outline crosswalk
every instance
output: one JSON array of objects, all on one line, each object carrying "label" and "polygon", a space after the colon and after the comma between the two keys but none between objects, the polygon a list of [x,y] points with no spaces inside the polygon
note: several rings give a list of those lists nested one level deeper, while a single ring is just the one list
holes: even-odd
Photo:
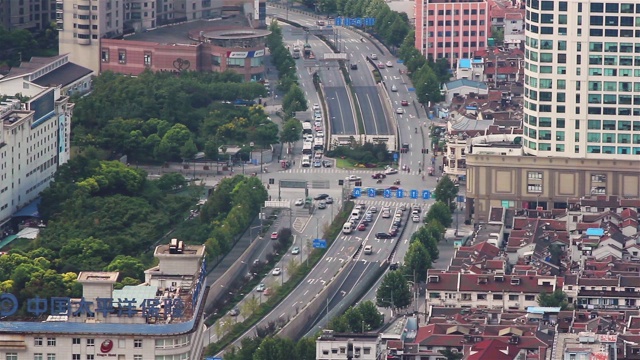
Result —
[{"label": "crosswalk", "polygon": [[[372,173],[373,173],[371,169],[360,169],[348,170],[336,168],[324,168],[302,167],[297,167],[281,171],[279,172],[286,173],[290,173],[319,174],[323,173],[330,174],[344,174],[345,176],[350,175],[355,175],[366,174],[366,176],[362,176],[363,178],[368,177],[369,179]],[[416,175],[421,175],[422,173],[415,171],[408,172],[404,171],[400,171],[396,176]],[[382,183],[388,183],[390,182],[389,178]]]},{"label": "crosswalk", "polygon": [[369,198],[364,197],[353,200],[359,204],[361,203],[366,205],[368,207],[372,206],[376,206],[379,210],[383,207],[396,208],[404,204],[409,207],[415,204],[419,205],[423,211],[427,212],[433,202],[433,201],[424,200],[420,199],[411,199],[407,198],[397,199],[394,198],[392,202],[390,199],[380,198]]}]

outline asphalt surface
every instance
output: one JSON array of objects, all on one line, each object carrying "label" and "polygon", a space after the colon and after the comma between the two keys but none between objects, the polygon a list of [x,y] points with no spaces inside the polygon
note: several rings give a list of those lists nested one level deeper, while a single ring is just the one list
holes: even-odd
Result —
[{"label": "asphalt surface", "polygon": [[353,117],[352,106],[347,93],[348,89],[344,86],[340,87],[332,86],[325,86],[324,89],[330,118],[332,134],[343,135],[353,135],[357,134],[355,121]]}]

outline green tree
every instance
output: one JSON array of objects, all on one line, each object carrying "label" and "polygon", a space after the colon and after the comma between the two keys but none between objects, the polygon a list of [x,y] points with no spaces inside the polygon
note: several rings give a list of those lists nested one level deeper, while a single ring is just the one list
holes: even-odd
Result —
[{"label": "green tree", "polygon": [[99,269],[106,267],[105,259],[109,258],[110,254],[109,246],[101,240],[90,237],[85,239],[73,239],[69,241],[61,248],[59,256],[64,259],[66,264],[63,271],[72,271],[74,272]]},{"label": "green tree", "polygon": [[415,282],[423,282],[426,280],[427,270],[432,266],[432,259],[429,253],[423,244],[419,241],[413,241],[410,246],[404,258],[404,264],[403,268],[404,274],[410,277],[415,276]]},{"label": "green tree", "polygon": [[296,343],[295,348],[295,360],[315,360],[316,358],[315,339],[311,337],[306,337],[301,339]]},{"label": "green tree", "polygon": [[459,187],[455,185],[448,176],[443,176],[439,182],[435,190],[435,198],[439,201],[441,201],[448,205],[452,212],[455,208],[455,201],[459,191]]},{"label": "green tree", "polygon": [[496,43],[500,44],[504,42],[504,28],[498,27],[500,28],[492,29],[491,33],[491,37],[494,38]]},{"label": "green tree", "polygon": [[552,293],[550,294],[543,292],[538,295],[537,301],[539,306],[544,307],[559,307],[563,310],[567,308],[569,304],[567,300],[567,295],[561,289],[557,289]]},{"label": "green tree", "polygon": [[261,342],[259,347],[256,350],[253,356],[253,360],[291,360],[292,350],[295,346],[292,340],[276,337],[267,337]]},{"label": "green tree", "polygon": [[174,191],[182,187],[186,186],[187,183],[183,175],[179,173],[168,173],[162,175],[157,181],[156,186],[157,184],[158,189],[164,192],[170,191]]},{"label": "green tree", "polygon": [[350,307],[345,312],[343,315],[345,318],[348,325],[349,323],[349,332],[358,333],[363,332],[363,329],[366,329],[364,320],[361,313],[356,308]]},{"label": "green tree", "polygon": [[144,272],[145,268],[141,260],[138,259],[131,256],[123,255],[118,255],[105,267],[105,271],[119,272],[121,278],[129,277],[130,278],[140,280],[144,279]]},{"label": "green tree", "polygon": [[190,139],[185,142],[180,148],[180,157],[184,160],[193,159],[197,152],[198,151],[193,139],[190,138]]},{"label": "green tree", "polygon": [[[263,339],[256,337],[246,337],[241,340],[241,344],[239,348],[232,348],[230,352],[225,353],[224,358],[226,360],[253,360],[254,354],[260,345]],[[218,321],[215,326],[216,326],[216,335],[220,338],[224,333],[221,325],[217,325],[222,322]]]},{"label": "green tree", "polygon": [[298,141],[301,137],[302,125],[300,121],[294,118],[291,118],[282,125],[282,129],[280,133],[280,138],[283,143],[292,143]]},{"label": "green tree", "polygon": [[377,308],[373,302],[368,300],[361,303],[357,306],[357,310],[359,311],[366,325],[368,330],[374,330],[378,328],[382,325],[383,319],[383,315],[379,312]]},{"label": "green tree", "polygon": [[336,332],[340,333],[344,333],[349,332],[349,331],[351,327],[346,318],[347,317],[341,316],[337,316],[333,318],[332,318],[327,325],[328,328],[335,331]]},{"label": "green tree", "polygon": [[444,349],[446,350],[439,350],[438,352],[446,358],[446,360],[460,360],[464,357],[464,353],[462,352],[457,352],[459,351],[453,352],[453,351],[449,349]]},{"label": "green tree", "polygon": [[303,91],[296,85],[292,85],[283,98],[282,107],[284,111],[287,115],[293,115],[294,112],[299,111],[307,111],[307,102]]},{"label": "green tree", "polygon": [[450,227],[452,223],[452,216],[451,211],[447,204],[443,202],[438,200],[430,207],[425,218],[425,223],[428,223],[432,221],[436,221],[446,228]]},{"label": "green tree", "polygon": [[381,307],[394,309],[399,308],[406,308],[412,303],[412,295],[408,284],[403,274],[399,271],[391,271],[386,274],[376,292],[376,305]]}]

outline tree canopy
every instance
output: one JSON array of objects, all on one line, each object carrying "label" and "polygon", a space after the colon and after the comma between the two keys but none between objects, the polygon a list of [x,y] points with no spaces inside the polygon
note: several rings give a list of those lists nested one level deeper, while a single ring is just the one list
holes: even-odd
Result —
[{"label": "tree canopy", "polygon": [[146,71],[137,77],[132,77],[106,72],[94,79],[92,96],[76,99],[73,128],[74,134],[73,141],[74,145],[98,147],[118,155],[128,154],[130,161],[176,161],[192,158],[199,150],[208,155],[218,155],[210,149],[225,144],[243,144],[255,141],[265,146],[278,142],[278,127],[267,116],[260,105],[248,106],[235,106],[230,103],[238,99],[253,99],[266,96],[266,88],[260,83],[244,83],[239,75],[227,72],[219,73],[185,72],[177,74]]},{"label": "tree canopy", "polygon": [[544,307],[559,307],[563,310],[567,308],[569,305],[566,294],[560,289],[556,289],[554,292],[549,294],[544,292],[539,294],[537,300],[539,306]]},{"label": "tree canopy", "polygon": [[412,295],[407,281],[401,271],[392,271],[387,272],[376,292],[376,305],[381,307],[394,309],[398,308],[402,309],[408,307],[412,301]]},{"label": "tree canopy", "polygon": [[459,187],[455,184],[451,180],[448,176],[443,176],[439,182],[435,190],[435,198],[439,201],[443,202],[449,206],[452,212],[456,208],[455,202],[459,191]]},{"label": "tree canopy", "polygon": [[365,301],[354,307],[348,308],[345,313],[332,319],[328,324],[328,328],[337,332],[360,333],[377,329],[382,325],[383,317],[377,309],[375,304],[371,301]]},{"label": "tree canopy", "polygon": [[429,209],[425,218],[425,222],[428,223],[432,221],[435,221],[440,224],[446,228],[451,226],[452,222],[452,216],[451,211],[447,204],[441,201],[436,201]]}]

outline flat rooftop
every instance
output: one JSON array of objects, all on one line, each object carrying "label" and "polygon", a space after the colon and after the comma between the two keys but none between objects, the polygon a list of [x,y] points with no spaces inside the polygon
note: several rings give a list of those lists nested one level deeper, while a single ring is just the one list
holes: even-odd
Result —
[{"label": "flat rooftop", "polygon": [[114,283],[118,281],[119,272],[100,272],[82,271],[78,276],[78,281],[83,282],[105,282]]},{"label": "flat rooftop", "polygon": [[169,25],[137,33],[124,37],[124,40],[151,42],[163,44],[189,44],[194,42],[193,38],[197,38],[200,32],[208,32],[222,30],[225,28],[239,28],[246,27],[252,31],[255,31],[249,28],[249,23],[242,15],[223,19],[199,20],[186,22],[173,25]]},{"label": "flat rooftop", "polygon": [[205,245],[187,245],[185,244],[183,248],[181,253],[174,253],[170,251],[171,245],[167,244],[156,246],[155,255],[163,254],[164,255],[169,255],[169,254],[177,256],[182,255],[193,255],[204,256],[205,249]]}]

